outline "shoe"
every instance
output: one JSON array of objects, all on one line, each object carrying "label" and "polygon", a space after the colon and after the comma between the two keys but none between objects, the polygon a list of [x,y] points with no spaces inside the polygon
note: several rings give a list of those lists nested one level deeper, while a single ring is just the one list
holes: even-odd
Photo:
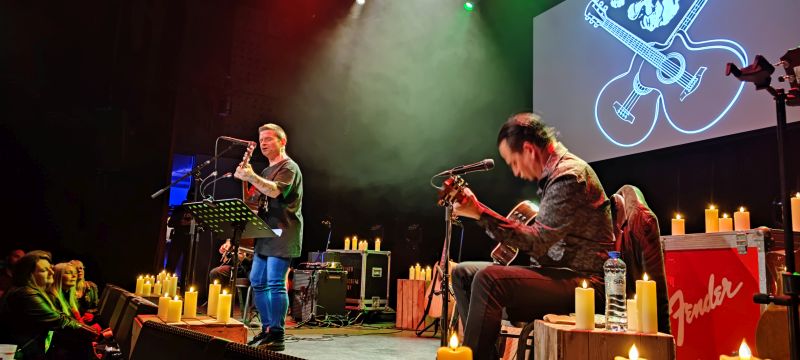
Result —
[{"label": "shoe", "polygon": [[255,345],[259,343],[263,340],[268,337],[269,333],[270,332],[264,331],[263,331],[258,334],[250,341],[246,344],[250,346],[251,346]]},{"label": "shoe", "polygon": [[283,332],[278,333],[276,332],[270,332],[261,342],[257,347],[260,349],[272,351],[285,351],[285,337]]}]

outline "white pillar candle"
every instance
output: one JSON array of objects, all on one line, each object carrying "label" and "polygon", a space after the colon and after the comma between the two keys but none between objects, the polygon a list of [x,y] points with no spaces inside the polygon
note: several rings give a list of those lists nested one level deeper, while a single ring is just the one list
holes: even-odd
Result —
[{"label": "white pillar candle", "polygon": [[[178,292],[178,278],[177,276],[173,274],[173,276],[168,279],[169,281],[169,291],[167,291],[171,294],[177,294]],[[166,286],[166,285],[167,284],[163,285]]]},{"label": "white pillar candle", "polygon": [[705,232],[708,233],[719,232],[718,225],[719,227],[718,214],[718,209],[716,209],[714,205],[710,205],[709,209],[705,209]]},{"label": "white pillar candle", "polygon": [[417,280],[424,280],[423,274],[422,273],[422,269],[419,263],[417,263],[414,268],[415,268],[415,272],[414,279]]},{"label": "white pillar candle", "polygon": [[221,286],[218,282],[218,280],[214,280],[214,283],[210,284],[209,289],[208,301],[207,314],[209,316],[216,316],[217,312],[217,306],[221,288]]},{"label": "white pillar candle", "polygon": [[680,214],[676,214],[675,218],[671,220],[671,234],[674,235],[684,235],[685,233],[685,219],[682,218]]},{"label": "white pillar candle", "polygon": [[430,266],[426,266],[425,271],[425,280],[427,281],[431,281],[431,275],[432,277],[431,271],[432,271]]},{"label": "white pillar candle", "polygon": [[344,250],[350,250],[350,239],[349,237],[345,237],[344,242]]},{"label": "white pillar candle", "polygon": [[162,293],[162,283],[158,281],[157,281],[153,287],[152,295],[155,296],[160,296]]},{"label": "white pillar candle", "polygon": [[409,271],[409,280],[414,280],[415,278],[415,271],[414,266],[410,266]]},{"label": "white pillar candle", "polygon": [[375,251],[381,251],[381,240],[379,237],[375,239],[375,247],[374,245]]},{"label": "white pillar candle", "polygon": [[633,299],[628,299],[626,303],[627,303],[626,312],[627,310],[627,331],[638,332],[639,330],[638,319],[639,321],[637,302],[635,295]]},{"label": "white pillar candle", "polygon": [[143,284],[141,296],[146,297],[152,296],[151,295],[151,284],[149,280]]},{"label": "white pillar candle", "polygon": [[217,317],[218,322],[223,323],[227,323],[230,318],[232,297],[232,294],[228,294],[227,289],[225,289],[220,295],[219,293]]},{"label": "white pillar candle", "polygon": [[158,309],[157,316],[162,320],[166,321],[167,319],[168,312],[169,308],[169,303],[171,299],[167,296],[169,294],[165,294],[165,296],[163,296],[159,297],[158,305]]},{"label": "white pillar candle", "polygon": [[576,323],[575,325],[576,329],[585,330],[593,330],[595,326],[594,321],[594,288],[587,288],[587,282],[584,280],[581,287],[575,288],[575,309]]},{"label": "white pillar candle", "polygon": [[636,285],[637,305],[639,312],[639,328],[642,333],[651,334],[657,333],[658,329],[656,291],[656,283],[648,278],[647,274],[645,273],[642,280],[637,280]]},{"label": "white pillar candle", "polygon": [[746,212],[744,207],[740,207],[739,211],[734,213],[734,231],[742,231],[750,229],[750,214],[747,210]]},{"label": "white pillar candle", "polygon": [[166,321],[170,323],[179,322],[181,318],[182,307],[183,301],[182,302],[176,294],[174,298],[169,300],[167,316],[167,320]]},{"label": "white pillar candle", "polygon": [[141,274],[136,280],[135,291],[135,295],[140,296],[141,296],[144,282],[145,281],[143,276]]},{"label": "white pillar candle", "polygon": [[192,286],[189,291],[185,293],[184,302],[183,317],[190,318],[196,318],[197,298],[198,294]]},{"label": "white pillar candle", "polygon": [[728,217],[728,213],[724,213],[722,218],[719,218],[718,231],[723,232],[729,231],[733,231],[733,219]]}]

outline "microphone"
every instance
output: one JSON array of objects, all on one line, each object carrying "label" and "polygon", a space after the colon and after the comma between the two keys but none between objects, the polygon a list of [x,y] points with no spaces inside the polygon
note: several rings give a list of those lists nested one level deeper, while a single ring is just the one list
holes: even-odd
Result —
[{"label": "microphone", "polygon": [[244,140],[232,137],[224,136],[220,136],[219,139],[225,140],[233,143],[246,146],[255,145],[255,142],[251,141]]},{"label": "microphone", "polygon": [[472,172],[485,171],[491,170],[494,166],[494,159],[484,159],[484,160],[471,164],[458,166],[448,170],[439,173],[435,176],[449,176],[460,175]]}]

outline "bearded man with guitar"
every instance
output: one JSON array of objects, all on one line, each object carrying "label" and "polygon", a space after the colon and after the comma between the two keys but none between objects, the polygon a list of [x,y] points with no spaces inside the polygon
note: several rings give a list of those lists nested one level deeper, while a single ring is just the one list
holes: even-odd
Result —
[{"label": "bearded man with guitar", "polygon": [[285,349],[284,340],[284,325],[289,303],[286,287],[286,281],[291,259],[300,256],[303,230],[303,218],[301,213],[303,193],[303,183],[302,174],[297,163],[287,156],[286,149],[287,138],[285,132],[279,125],[269,123],[259,127],[259,142],[260,150],[270,163],[260,174],[255,173],[247,158],[238,166],[234,174],[236,178],[251,184],[254,189],[246,192],[245,199],[255,192],[260,200],[256,209],[259,215],[271,228],[280,230],[280,236],[272,238],[257,238],[254,242],[254,255],[249,278],[253,291],[255,304],[261,317],[262,331],[248,344],[274,351],[281,351]]},{"label": "bearded man with guitar", "polygon": [[453,271],[453,286],[459,313],[466,319],[463,343],[474,351],[475,359],[497,359],[495,345],[499,332],[504,307],[512,321],[533,321],[548,313],[565,314],[574,312],[574,290],[584,279],[596,292],[596,309],[604,309],[603,265],[614,245],[609,201],[595,173],[587,163],[568,151],[555,137],[554,129],[543,123],[534,113],[520,113],[510,117],[500,130],[497,139],[500,154],[516,177],[537,183],[540,201],[538,213],[533,220],[506,218],[482,204],[468,187],[463,187],[454,204],[454,215],[475,219],[492,239],[530,256],[530,266],[509,266],[484,262],[466,262],[458,265]]}]

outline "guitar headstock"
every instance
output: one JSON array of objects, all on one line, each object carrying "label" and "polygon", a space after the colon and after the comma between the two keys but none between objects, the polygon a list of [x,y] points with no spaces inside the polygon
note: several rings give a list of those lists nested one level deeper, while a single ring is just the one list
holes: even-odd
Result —
[{"label": "guitar headstock", "polygon": [[461,198],[463,189],[468,185],[464,179],[456,175],[447,178],[443,183],[442,187],[438,193],[439,197],[437,203],[440,206],[444,206],[448,204],[451,204]]},{"label": "guitar headstock", "polygon": [[248,145],[246,150],[243,156],[243,158],[242,162],[247,164],[250,160],[256,147],[256,143],[251,141]]},{"label": "guitar headstock", "polygon": [[587,6],[585,13],[585,18],[592,26],[596,28],[601,26],[604,21],[607,17],[607,12],[608,6],[601,0],[591,0]]}]

